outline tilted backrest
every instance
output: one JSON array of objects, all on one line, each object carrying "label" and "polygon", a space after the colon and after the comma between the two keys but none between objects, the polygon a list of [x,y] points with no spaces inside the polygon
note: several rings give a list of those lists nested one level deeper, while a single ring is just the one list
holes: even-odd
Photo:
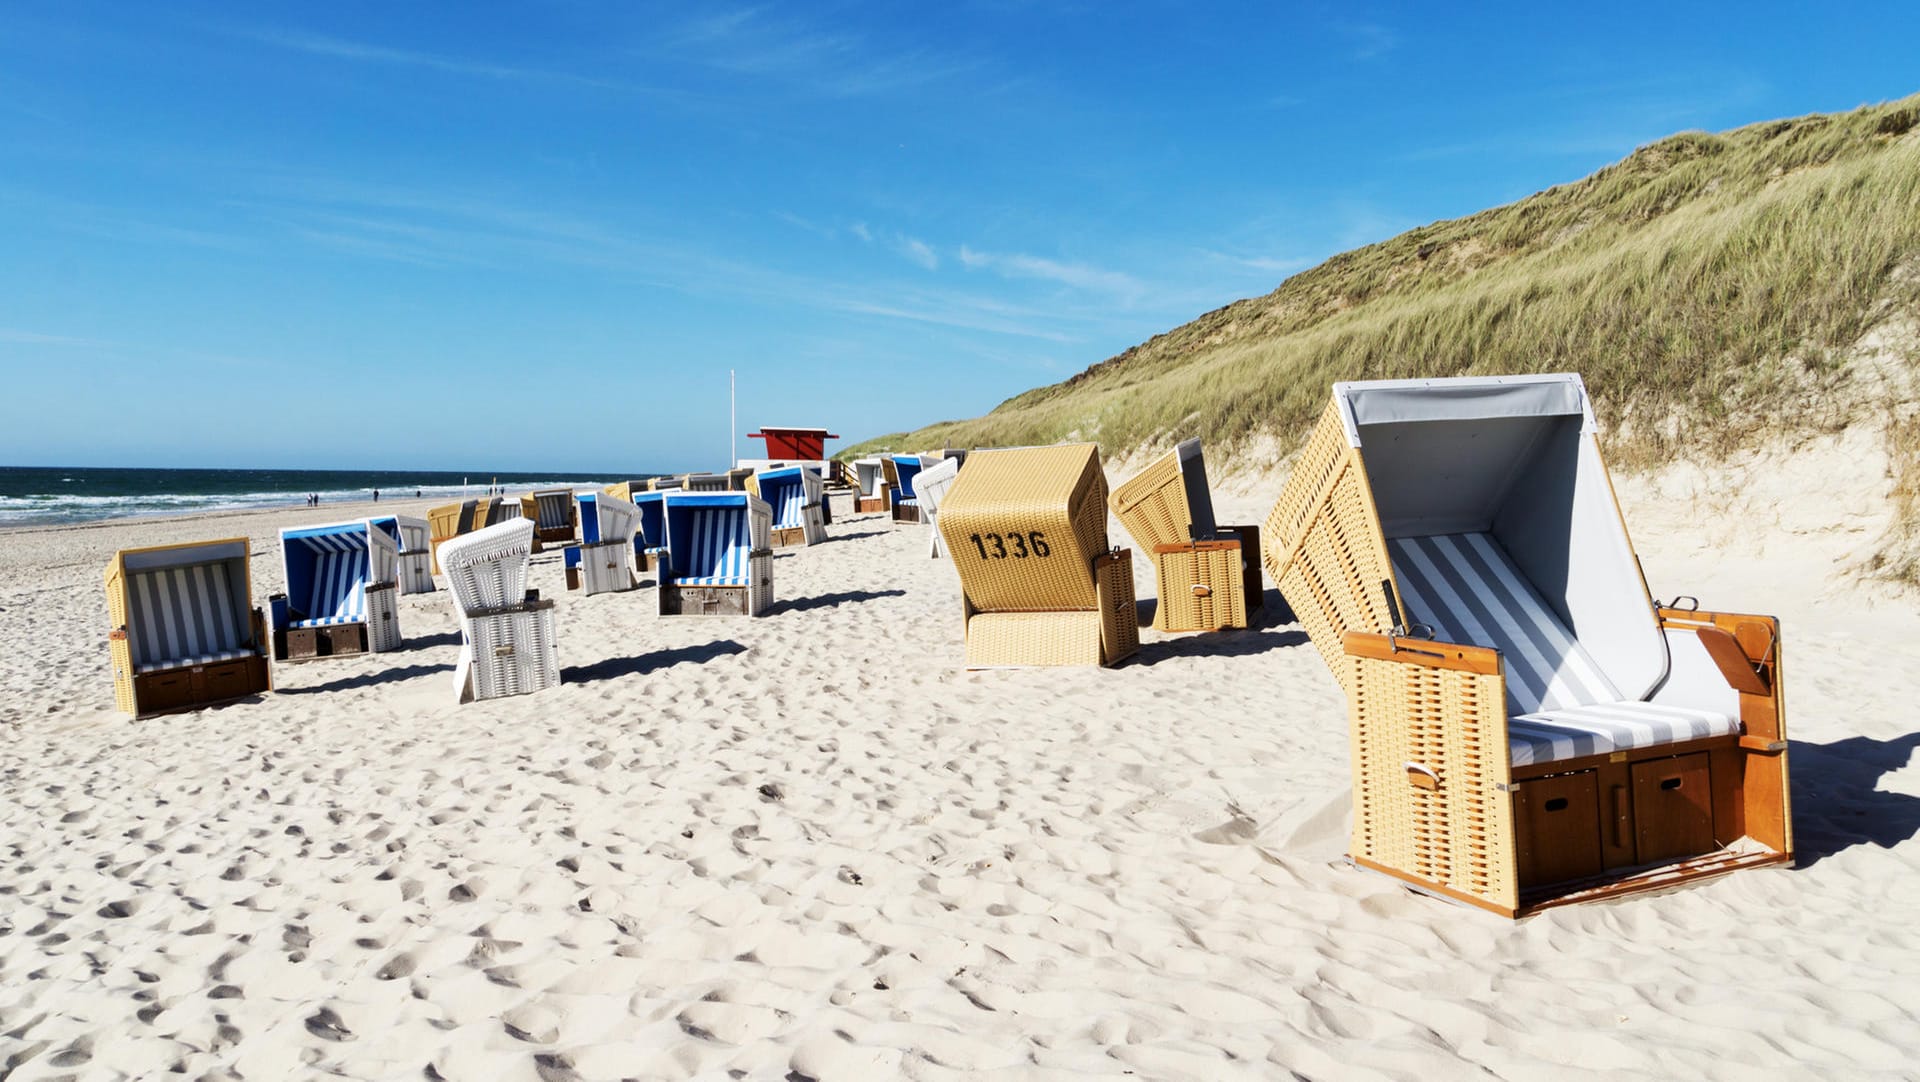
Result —
[{"label": "tilted backrest", "polygon": [[1200,440],[1185,440],[1113,491],[1110,503],[1115,514],[1137,543],[1150,552],[1158,547],[1214,538],[1216,531]]},{"label": "tilted backrest", "polygon": [[533,520],[521,518],[486,527],[443,543],[438,554],[456,606],[463,615],[522,602],[525,598],[527,574],[535,529]]},{"label": "tilted backrest", "polygon": [[394,581],[398,547],[394,537],[369,520],[281,530],[282,557],[289,605],[306,618],[360,620],[366,615],[365,591],[370,584]]},{"label": "tilted backrest", "polygon": [[811,504],[817,504],[822,496],[822,483],[819,476],[802,467],[788,467],[760,472],[755,479],[759,496],[771,506],[774,528],[797,528],[804,525],[804,509]]},{"label": "tilted backrest", "polygon": [[636,505],[626,499],[604,493],[580,493],[577,498],[580,511],[581,542],[590,544],[611,541],[627,541],[633,537],[639,522],[639,511]]},{"label": "tilted backrest", "polygon": [[1060,446],[975,451],[946,492],[936,519],[970,605],[977,611],[997,612],[1093,610],[1099,605],[1092,561],[1107,551],[1106,484],[1094,444],[1069,444]]}]

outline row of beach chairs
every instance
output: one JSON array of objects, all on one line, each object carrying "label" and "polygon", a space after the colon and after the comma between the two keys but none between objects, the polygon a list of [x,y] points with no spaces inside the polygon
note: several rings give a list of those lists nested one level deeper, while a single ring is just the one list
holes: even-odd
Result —
[{"label": "row of beach chairs", "polygon": [[[875,489],[899,521],[925,521],[960,578],[967,666],[1121,663],[1139,648],[1131,551],[1110,544],[1109,510],[1150,558],[1160,585],[1155,625],[1166,631],[1247,627],[1261,606],[1263,566],[1347,696],[1354,813],[1350,859],[1419,890],[1511,916],[1571,902],[1652,890],[1793,858],[1779,624],[1772,617],[1705,611],[1687,597],[1663,605],[1650,597],[1601,456],[1590,400],[1578,375],[1340,383],[1262,527],[1216,524],[1198,441],[1183,442],[1112,493],[1091,443],[882,459]],[[244,540],[121,552],[107,571],[116,689],[124,709],[141,713],[265,689],[264,638],[358,626],[377,650],[394,589],[341,589],[355,567],[386,569],[415,548],[405,530],[365,523],[287,531],[288,595],[275,598],[271,626],[251,607]],[[551,669],[551,606],[522,591],[537,523],[519,519],[443,542],[439,555],[463,612],[462,677],[485,695]],[[684,607],[743,576],[751,582],[778,529],[805,541],[818,486],[760,475],[754,493],[686,492],[661,498],[662,583],[678,582]],[[640,517],[635,501],[605,493],[593,500],[596,528],[623,534],[607,515]]]}]

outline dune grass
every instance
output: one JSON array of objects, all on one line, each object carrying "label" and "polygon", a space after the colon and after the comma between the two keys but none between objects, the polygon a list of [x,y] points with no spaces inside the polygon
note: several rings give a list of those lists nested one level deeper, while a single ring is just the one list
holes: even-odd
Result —
[{"label": "dune grass", "polygon": [[[1612,457],[1628,467],[1654,465],[1680,453],[1725,452],[1773,431],[1830,431],[1880,407],[1849,393],[1848,351],[1871,326],[1920,308],[1920,95],[1855,111],[1757,124],[1721,134],[1685,133],[1654,143],[1591,176],[1470,217],[1439,222],[1342,255],[1289,279],[1271,294],[1230,304],[1055,384],[1010,399],[985,416],[867,440],[841,453],[1094,440],[1110,455],[1156,448],[1193,434],[1207,438],[1210,458],[1243,459],[1260,445],[1291,451],[1317,416],[1335,380],[1558,371],[1582,372],[1606,421]],[[1920,515],[1920,500],[1909,496],[1906,515]]]}]

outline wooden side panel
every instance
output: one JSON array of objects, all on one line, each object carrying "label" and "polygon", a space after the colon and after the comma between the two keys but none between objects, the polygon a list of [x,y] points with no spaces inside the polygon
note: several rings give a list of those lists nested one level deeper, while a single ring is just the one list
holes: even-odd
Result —
[{"label": "wooden side panel", "polygon": [[1743,733],[1736,771],[1732,779],[1716,776],[1716,784],[1722,791],[1720,804],[1737,803],[1737,813],[1718,815],[1717,830],[1723,836],[1734,830],[1791,857],[1793,844],[1784,696],[1784,649],[1778,619],[1769,616],[1660,608],[1662,625],[1714,627],[1731,635],[1767,693],[1740,692],[1739,704]]}]

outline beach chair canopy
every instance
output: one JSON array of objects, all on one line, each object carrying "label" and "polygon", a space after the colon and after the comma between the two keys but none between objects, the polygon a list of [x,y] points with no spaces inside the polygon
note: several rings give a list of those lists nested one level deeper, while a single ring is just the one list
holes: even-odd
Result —
[{"label": "beach chair canopy", "polygon": [[430,545],[430,524],[426,519],[413,516],[396,515],[371,518],[369,521],[395,541],[400,554],[425,553]]},{"label": "beach chair canopy", "polygon": [[976,451],[949,487],[941,505],[938,524],[960,576],[966,598],[974,609],[989,612],[1084,610],[1098,607],[1092,560],[1108,551],[1105,480],[1094,444],[1067,444],[1045,447]]},{"label": "beach chair canopy", "polygon": [[885,479],[881,458],[869,457],[854,460],[852,464],[855,474],[859,495],[864,498],[876,498]]},{"label": "beach chair canopy", "polygon": [[1427,624],[1439,640],[1497,648],[1506,662],[1509,709],[1514,716],[1647,697],[1668,675],[1667,648],[1596,446],[1594,418],[1578,375],[1340,383],[1333,388],[1350,443],[1361,451],[1396,584],[1403,625]]},{"label": "beach chair canopy", "polygon": [[367,620],[366,589],[370,584],[394,581],[399,546],[393,537],[367,520],[281,530],[281,540],[288,606],[301,617],[288,622],[287,627],[302,628],[361,622]]},{"label": "beach chair canopy", "polygon": [[193,664],[209,664],[258,654],[260,646],[253,642],[248,570],[248,541],[236,539],[177,546],[127,550],[118,554],[108,572],[110,584],[118,573],[122,592],[114,608],[124,605],[123,617],[133,666],[141,673]]},{"label": "beach chair canopy", "polygon": [[754,498],[746,493],[690,493],[670,495],[663,503],[668,552],[666,558],[672,582],[682,586],[745,586],[749,584],[749,558],[754,548],[748,507]]},{"label": "beach chair canopy", "polygon": [[728,474],[699,473],[689,473],[681,477],[681,487],[684,491],[695,492],[725,492],[730,490],[731,482]]},{"label": "beach chair canopy", "polygon": [[640,514],[636,505],[627,500],[603,493],[582,493],[577,497],[580,516],[582,542],[589,544],[611,541],[625,542],[633,537],[638,527]]},{"label": "beach chair canopy", "polygon": [[440,561],[456,603],[465,615],[519,604],[525,599],[527,575],[535,528],[534,521],[522,518],[504,522],[469,533],[443,543],[440,549]]},{"label": "beach chair canopy", "polygon": [[809,505],[818,504],[823,497],[823,483],[817,474],[808,468],[795,466],[763,471],[756,478],[760,497],[770,505],[773,515],[772,526],[776,529],[800,528],[804,525],[804,508]]},{"label": "beach chair canopy", "polygon": [[1136,542],[1152,553],[1157,547],[1215,539],[1219,532],[1214,516],[1200,439],[1185,440],[1134,477],[1114,490],[1111,502],[1115,513]]}]

